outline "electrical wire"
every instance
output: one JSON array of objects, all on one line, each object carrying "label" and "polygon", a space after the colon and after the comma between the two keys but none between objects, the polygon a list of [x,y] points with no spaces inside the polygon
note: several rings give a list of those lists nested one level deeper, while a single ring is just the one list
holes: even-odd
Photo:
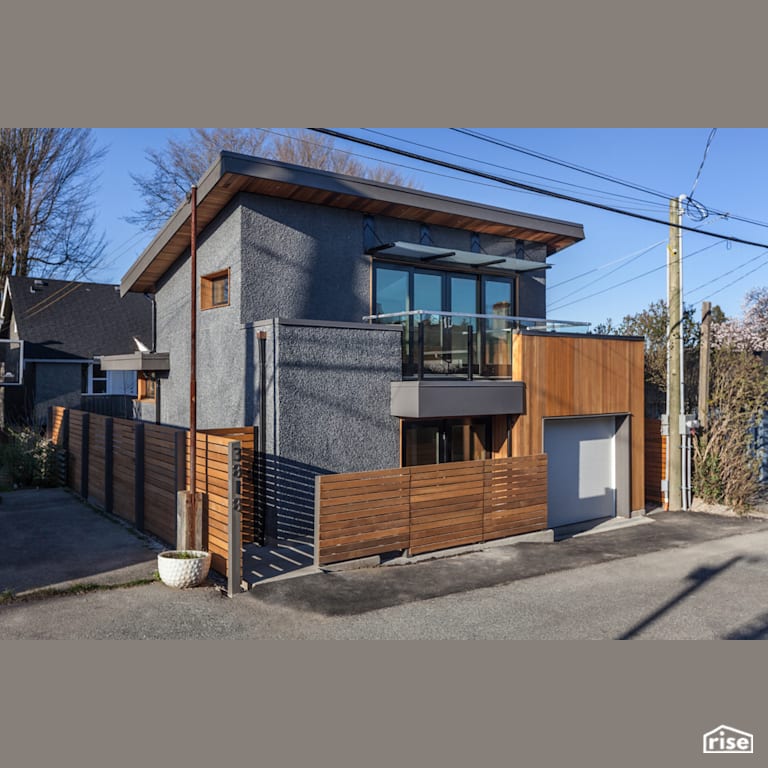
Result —
[{"label": "electrical wire", "polygon": [[[601,198],[611,201],[621,198],[628,201],[634,201],[650,207],[645,208],[641,205],[627,206],[629,210],[642,211],[660,211],[667,208],[667,204],[663,205],[626,195],[608,193],[605,191],[554,179],[552,182],[563,186],[593,191]],[[407,164],[387,160],[386,165],[440,178],[453,180],[498,190],[505,187],[498,183],[489,183],[477,180],[463,178],[457,175],[441,173]],[[312,146],[324,148],[324,145],[302,137],[295,136],[272,129],[261,129],[266,133],[285,138],[289,138]],[[332,151],[356,158],[381,163],[381,158],[335,147]],[[463,158],[467,156],[404,139],[395,139],[406,143],[428,148],[438,152]],[[475,158],[468,158],[489,166],[501,168],[507,170],[515,170]],[[521,171],[516,171],[525,175],[545,179],[549,177],[541,177]],[[372,133],[389,136],[380,132],[369,129],[362,129]],[[520,190],[522,194],[537,194],[524,190]]]},{"label": "electrical wire", "polygon": [[506,166],[448,150],[442,149],[415,141],[411,139],[405,139],[373,129],[364,128],[363,130],[369,133],[412,145],[461,159],[478,162],[486,166],[508,171],[530,177],[577,189],[594,192],[608,199],[620,198],[655,206],[647,210],[652,210],[656,208],[666,209],[668,202],[668,197],[664,203],[655,203],[641,198],[615,193],[609,193],[605,190],[573,183],[512,168]]},{"label": "electrical wire", "polygon": [[[47,309],[55,304],[60,300],[71,294],[81,284],[77,281],[88,271],[88,266],[83,266],[74,278],[70,279],[32,306],[24,316],[25,320]],[[124,241],[107,257],[111,259],[107,263],[97,267],[95,271],[103,271],[111,266],[131,247],[143,236],[144,232],[137,232]]]},{"label": "electrical wire", "polygon": [[[761,263],[753,269],[723,286],[719,290],[723,291],[739,282],[750,275],[757,271],[765,266],[765,263]],[[710,298],[715,294],[711,293],[703,297],[706,298]],[[764,256],[768,256],[768,251],[762,255]]]},{"label": "electrical wire", "polygon": [[[459,129],[452,129],[453,130],[473,137],[479,140],[505,147],[511,150],[525,154],[599,178],[655,196],[661,196],[668,200],[677,195],[668,194],[585,167],[517,145],[487,135],[475,130]],[[738,215],[725,211],[695,203],[710,214],[715,214],[722,217],[764,228],[768,228],[768,222]],[[689,214],[692,218],[696,218],[695,214]]]},{"label": "electrical wire", "polygon": [[334,130],[322,128],[312,128],[312,130],[344,140],[362,144],[381,150],[403,155],[420,161],[488,179],[516,189],[521,189],[558,199],[590,207],[640,220],[686,231],[700,232],[710,237],[762,248],[768,248],[768,244],[749,240],[731,235],[700,230],[683,224],[675,223],[595,202],[556,192],[478,170],[460,166],[436,158],[432,158],[382,144]]},{"label": "electrical wire", "polygon": [[674,196],[661,192],[597,171],[520,146],[504,140],[495,138],[479,131],[460,128],[451,128],[451,130],[480,140],[489,143],[502,147],[573,170],[623,186],[668,200]]},{"label": "electrical wire", "polygon": [[[614,289],[661,270],[667,268],[667,263],[662,264],[647,271],[610,286],[606,288],[583,297],[563,304],[556,302],[550,309],[554,311],[558,311],[568,306],[573,305],[602,294]],[[722,243],[723,239],[702,248],[684,255],[682,261],[685,261],[695,255],[699,254],[716,246]]]},{"label": "electrical wire", "polygon": [[[768,256],[768,251],[764,251],[759,254],[747,260],[734,269],[730,269],[694,287],[685,292],[689,295],[694,294],[703,288],[716,283],[734,274],[744,267]],[[751,270],[720,289],[723,290],[756,271],[764,265],[760,264],[756,269]]]},{"label": "electrical wire", "polygon": [[709,134],[702,159],[697,172],[691,191],[688,196],[688,198],[693,199],[694,192],[698,183],[708,155],[709,150],[715,135],[717,132],[717,128],[712,128]]},{"label": "electrical wire", "polygon": [[[556,300],[551,301],[555,308],[565,299],[575,295],[585,290],[620,270],[624,268],[638,259],[661,245],[665,244],[667,240],[662,240],[633,254],[627,259],[622,260],[622,263],[607,273],[593,280],[589,286],[583,286],[575,289],[569,293],[562,295]],[[551,286],[552,289],[557,286]],[[548,290],[551,287],[547,286]],[[562,285],[563,283],[557,284]]]}]

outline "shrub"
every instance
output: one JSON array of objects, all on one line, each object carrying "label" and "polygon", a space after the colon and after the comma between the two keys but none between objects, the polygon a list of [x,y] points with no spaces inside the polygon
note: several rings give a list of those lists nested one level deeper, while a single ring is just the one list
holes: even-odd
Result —
[{"label": "shrub", "polygon": [[753,428],[761,419],[768,400],[768,370],[760,357],[751,352],[732,347],[720,347],[714,351],[709,402],[709,427],[695,442],[695,460],[694,493],[705,501],[726,504],[740,510],[746,508],[759,488],[759,458],[754,449]]},{"label": "shrub", "polygon": [[9,429],[5,431],[6,442],[0,446],[0,464],[7,473],[9,481],[16,487],[29,487],[50,486],[57,485],[55,461],[55,446],[41,436],[31,427]]}]

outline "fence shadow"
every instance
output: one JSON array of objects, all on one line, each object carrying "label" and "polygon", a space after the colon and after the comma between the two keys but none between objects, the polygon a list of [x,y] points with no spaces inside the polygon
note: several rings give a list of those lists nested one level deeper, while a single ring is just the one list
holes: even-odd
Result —
[{"label": "fence shadow", "polygon": [[257,472],[260,477],[258,496],[263,517],[263,527],[267,543],[274,542],[298,544],[312,544],[314,540],[315,494],[315,477],[319,475],[332,474],[330,470],[320,467],[287,459],[273,454],[267,454],[257,459]]}]

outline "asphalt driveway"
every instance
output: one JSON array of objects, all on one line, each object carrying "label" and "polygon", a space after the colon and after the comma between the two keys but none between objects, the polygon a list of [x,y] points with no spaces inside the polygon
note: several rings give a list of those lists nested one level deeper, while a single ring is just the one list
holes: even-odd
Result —
[{"label": "asphalt driveway", "polygon": [[0,539],[3,543],[4,555],[0,562],[0,593],[7,590],[19,595],[39,588],[64,588],[76,583],[108,585],[121,584],[151,578],[157,566],[157,552],[163,549],[155,541],[141,534],[117,518],[99,513],[62,488],[22,490],[2,494],[0,498]]},{"label": "asphalt driveway", "polygon": [[[462,637],[625,637],[648,636],[723,637],[764,636],[765,545],[768,539],[768,520],[693,513],[658,513],[641,521],[617,522],[604,532],[547,543],[521,542],[417,563],[330,573],[316,572],[293,578],[261,582],[250,591],[228,600],[213,581],[197,589],[173,590],[152,579],[160,545],[120,521],[85,505],[63,489],[4,493],[0,505],[0,533],[6,546],[0,569],[0,591],[11,590],[18,596],[47,587],[65,588],[74,584],[131,585],[123,589],[0,601],[0,638],[221,638]],[[702,621],[704,609],[722,612],[725,605],[731,613]],[[714,589],[723,593],[719,602],[705,602]],[[736,589],[742,600],[728,600],[729,589]]]}]

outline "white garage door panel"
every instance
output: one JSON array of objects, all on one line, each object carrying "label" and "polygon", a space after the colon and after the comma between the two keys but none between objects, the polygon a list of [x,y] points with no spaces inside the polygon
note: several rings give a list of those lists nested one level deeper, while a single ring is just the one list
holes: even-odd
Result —
[{"label": "white garage door panel", "polygon": [[550,527],[570,524],[602,517],[611,517],[616,515],[616,420],[614,416],[591,418],[555,419],[545,422],[544,448],[548,456],[548,523]]}]

